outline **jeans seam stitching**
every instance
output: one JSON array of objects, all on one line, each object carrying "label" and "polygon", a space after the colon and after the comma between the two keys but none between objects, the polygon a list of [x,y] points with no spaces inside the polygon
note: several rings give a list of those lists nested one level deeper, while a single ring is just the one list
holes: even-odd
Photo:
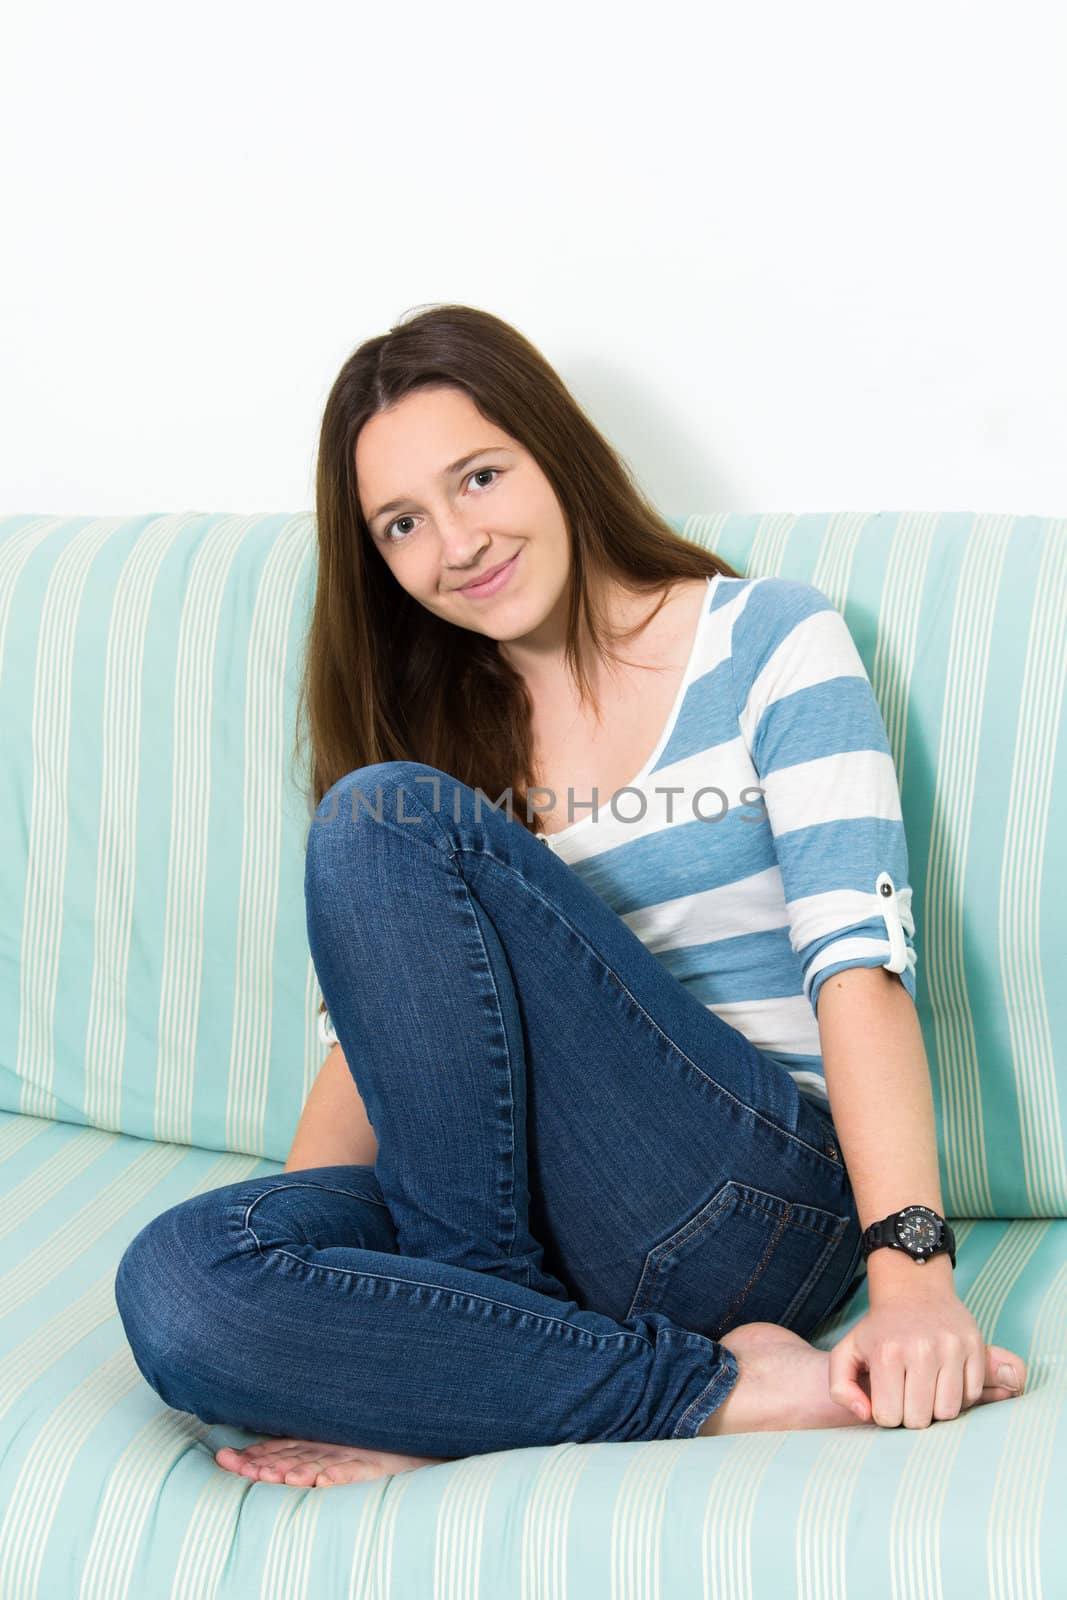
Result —
[{"label": "jeans seam stitching", "polygon": [[783,1313],[782,1325],[787,1326],[795,1317],[797,1310],[805,1305],[824,1274],[827,1259],[836,1249],[847,1228],[847,1218],[835,1236],[827,1239],[826,1247],[813,1267],[807,1279],[798,1289]]},{"label": "jeans seam stitching", "polygon": [[[828,1156],[826,1152],[765,1117],[755,1108],[740,1100],[690,1058],[686,1053],[663,1029],[631,992],[624,981],[602,954],[559,908],[554,902],[545,896],[533,882],[509,863],[503,860],[492,850],[458,845],[453,852],[453,859],[462,854],[472,854],[491,859],[504,871],[511,874],[578,939],[601,968],[611,976],[637,1009],[670,1048],[709,1084],[734,1103],[800,1148],[809,1151],[836,1171],[841,1171],[841,1163]],[[627,928],[622,918],[617,919]]]},{"label": "jeans seam stitching", "polygon": [[564,1318],[548,1316],[463,1288],[359,1269],[351,1269],[320,1262],[311,1262],[278,1246],[263,1246],[253,1230],[249,1229],[256,1241],[260,1254],[266,1258],[279,1257],[294,1261],[303,1268],[312,1267],[322,1272],[342,1274],[345,1278],[368,1278],[388,1283],[402,1283],[477,1299],[524,1317],[534,1316],[541,1324],[570,1328],[599,1342],[608,1339],[633,1340],[652,1348],[654,1343],[641,1334],[623,1329],[609,1334],[596,1334]]},{"label": "jeans seam stitching", "polygon": [[[829,1211],[822,1207],[810,1206],[805,1202],[788,1201],[781,1197],[784,1210],[780,1211],[772,1205],[764,1205],[760,1200],[748,1197],[762,1191],[751,1190],[733,1178],[727,1182],[733,1187],[738,1205],[749,1205],[769,1217],[827,1238],[840,1239],[842,1218],[840,1213]],[[831,1230],[805,1222],[793,1214],[798,1208],[823,1211],[824,1215],[832,1218],[835,1225]],[[730,1202],[728,1198],[694,1229],[690,1225],[696,1221],[695,1215],[677,1231],[678,1235],[682,1235],[687,1227],[691,1232],[701,1232]],[[676,1235],[670,1235],[664,1243],[670,1243],[676,1239]],[[690,1235],[686,1234],[684,1239],[679,1237],[678,1243],[687,1242]]]},{"label": "jeans seam stitching", "polygon": [[716,1331],[718,1331],[743,1304],[755,1282],[760,1278],[772,1259],[789,1221],[789,1214],[779,1217],[778,1225],[772,1238],[768,1244],[754,1273],[742,1290],[729,1303]]},{"label": "jeans seam stitching", "polygon": [[[671,1438],[690,1437],[686,1435],[680,1436],[678,1430],[684,1426],[692,1413],[718,1384],[724,1373],[729,1371],[729,1364],[725,1356],[720,1359],[720,1369],[694,1400],[687,1408],[679,1420]],[[714,1410],[719,1408],[714,1407],[709,1415],[714,1414]]]},{"label": "jeans seam stitching", "polygon": [[[472,921],[489,978],[497,1014],[498,1027],[503,1040],[503,1053],[506,1063],[510,1148],[505,1154],[505,1162],[510,1178],[510,1241],[504,1253],[508,1260],[514,1259],[519,1221],[519,1208],[516,1202],[516,1186],[515,1179],[517,1163],[516,1100],[514,1089],[514,1068],[503,1011],[492,962],[486,949],[480,922],[472,904],[472,894],[470,886],[460,872],[459,878],[463,888],[468,913]],[[533,1269],[529,1265],[526,1270],[527,1286]]]},{"label": "jeans seam stitching", "polygon": [[259,1240],[249,1220],[256,1205],[263,1199],[273,1194],[295,1188],[307,1188],[340,1195],[374,1204],[388,1211],[388,1206],[384,1201],[376,1197],[336,1186],[306,1181],[280,1182],[272,1187],[257,1193],[253,1199],[245,1205],[243,1227],[254,1236],[259,1246]]},{"label": "jeans seam stitching", "polygon": [[[738,1204],[748,1204],[776,1221],[775,1231],[761,1258],[761,1264],[737,1297],[731,1300],[723,1319],[727,1318],[733,1309],[741,1305],[755,1281],[766,1268],[786,1226],[800,1228],[822,1238],[832,1247],[838,1244],[847,1226],[848,1219],[827,1211],[827,1216],[833,1216],[837,1225],[831,1232],[807,1223],[795,1215],[798,1203],[784,1201],[785,1210],[780,1213],[756,1200],[749,1200],[743,1192],[746,1187],[731,1179],[727,1181],[734,1190],[734,1198]],[[697,1236],[731,1204],[730,1196],[699,1222],[693,1217],[660,1245],[647,1252],[639,1280],[624,1320],[630,1320],[635,1311],[654,1289],[663,1265],[677,1249]],[[814,1270],[825,1258],[825,1249]],[[800,1292],[807,1286],[807,1279]]]},{"label": "jeans seam stitching", "polygon": [[[611,976],[641,1014],[672,1050],[708,1083],[733,1102],[797,1146],[810,1152],[836,1170],[840,1170],[840,1163],[827,1155],[826,1151],[808,1143],[795,1134],[764,1117],[759,1111],[743,1102],[695,1063],[644,1008],[615,970],[580,929],[576,928],[555,903],[543,894],[534,882],[496,854],[493,850],[454,843],[449,833],[441,827],[418,794],[411,792],[411,787],[403,785],[404,789],[431,821],[438,838],[443,842],[448,859],[454,863],[460,854],[472,854],[491,859],[503,870],[511,874],[554,915],[560,920],[585,947],[596,962]],[[394,824],[385,813],[384,802],[382,825],[395,828],[400,837],[405,837],[398,823]],[[628,926],[621,918],[617,918],[624,928]],[[402,786],[402,779],[396,778],[397,785]]]}]

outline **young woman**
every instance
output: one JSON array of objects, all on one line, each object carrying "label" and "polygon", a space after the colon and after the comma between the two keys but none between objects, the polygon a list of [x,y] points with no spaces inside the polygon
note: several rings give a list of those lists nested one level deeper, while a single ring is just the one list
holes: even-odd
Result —
[{"label": "young woman", "polygon": [[[302,689],[312,752],[305,885],[309,945],[325,1000],[321,1037],[332,1044],[283,1173],[203,1194],[154,1220],[123,1256],[115,1293],[141,1372],[171,1406],[271,1436],[245,1450],[220,1449],[218,1464],[253,1478],[304,1485],[345,1482],[482,1452],[572,1440],[647,1440],[755,1430],[862,1425],[830,1391],[829,1356],[806,1340],[864,1278],[859,1217],[820,1070],[816,1005],[824,979],[852,965],[885,966],[914,994],[904,839],[873,765],[859,821],[820,828],[820,785],[782,786],[783,748],[810,735],[803,689],[817,688],[819,724],[863,752],[881,748],[885,732],[841,618],[814,587],[780,580],[748,580],[665,524],[541,355],[507,323],[468,307],[428,310],[357,349],[335,380],[322,422],[317,485],[318,584]],[[843,898],[815,881],[844,851],[862,882]],[[888,908],[872,892],[883,868],[901,885]],[[858,959],[842,931],[874,940]]]}]

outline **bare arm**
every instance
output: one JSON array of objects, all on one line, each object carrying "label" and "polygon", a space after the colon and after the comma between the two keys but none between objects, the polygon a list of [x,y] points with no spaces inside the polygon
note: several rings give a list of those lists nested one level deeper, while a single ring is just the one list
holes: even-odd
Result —
[{"label": "bare arm", "polygon": [[336,1043],[330,1050],[307,1098],[285,1166],[286,1172],[330,1165],[375,1165],[378,1143],[340,1044]]},{"label": "bare arm", "polygon": [[[817,1017],[828,1094],[862,1228],[911,1203],[923,1204],[944,1215],[936,1138],[935,1112],[928,1064],[916,1007],[897,974],[883,968],[849,968],[827,979],[819,994]],[[951,1258],[935,1255],[917,1274],[915,1261],[893,1249],[874,1250],[867,1261],[870,1304],[891,1299],[895,1286],[913,1288],[920,1277],[925,1288],[939,1283],[949,1295],[956,1294]]]}]

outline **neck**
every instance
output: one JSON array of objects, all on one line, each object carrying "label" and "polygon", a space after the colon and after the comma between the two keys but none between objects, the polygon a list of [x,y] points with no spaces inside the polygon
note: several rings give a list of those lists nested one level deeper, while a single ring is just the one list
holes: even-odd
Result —
[{"label": "neck", "polygon": [[[592,594],[593,613],[611,645],[628,659],[633,655],[642,637],[642,625],[659,602],[660,594],[635,594],[616,581],[609,581]],[[501,653],[519,672],[535,700],[558,702],[577,695],[578,690],[561,641],[552,649],[527,651],[520,640],[518,650],[507,644],[500,645]],[[580,655],[594,695],[598,697],[616,682],[625,667],[593,650],[591,640],[580,616]],[[560,618],[557,639],[562,640],[566,622]],[[618,635],[624,635],[635,629],[630,637],[614,642]],[[567,598],[566,592],[559,603],[561,614]]]}]

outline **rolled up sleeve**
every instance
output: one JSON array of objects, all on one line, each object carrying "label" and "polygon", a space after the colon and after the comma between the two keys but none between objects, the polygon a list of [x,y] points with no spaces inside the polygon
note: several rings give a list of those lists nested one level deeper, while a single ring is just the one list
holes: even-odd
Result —
[{"label": "rolled up sleeve", "polygon": [[732,658],[739,727],[758,775],[784,888],[791,944],[800,961],[805,992],[816,1014],[821,986],[829,976],[852,967],[883,967],[898,974],[911,997],[916,998],[914,933],[907,849],[898,782],[884,722],[861,656],[842,616],[817,587],[790,579],[755,579],[733,625]]}]

